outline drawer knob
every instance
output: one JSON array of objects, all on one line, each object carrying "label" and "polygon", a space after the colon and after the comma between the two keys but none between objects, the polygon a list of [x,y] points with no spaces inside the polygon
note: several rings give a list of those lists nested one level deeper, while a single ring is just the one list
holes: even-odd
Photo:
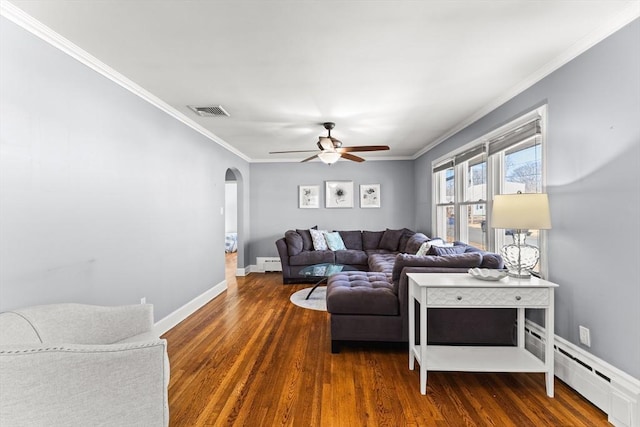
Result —
[{"label": "drawer knob", "polygon": [[521,296],[517,296],[514,298],[518,301],[522,300],[521,299]]},{"label": "drawer knob", "polygon": [[462,300],[462,296],[457,296],[457,300],[460,301]]}]

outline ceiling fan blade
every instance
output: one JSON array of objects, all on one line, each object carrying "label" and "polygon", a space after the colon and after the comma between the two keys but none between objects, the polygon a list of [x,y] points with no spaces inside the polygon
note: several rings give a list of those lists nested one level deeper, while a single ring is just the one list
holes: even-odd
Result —
[{"label": "ceiling fan blade", "polygon": [[269,154],[277,154],[294,153],[315,152],[318,150],[291,150],[289,151],[277,151],[269,152]]},{"label": "ceiling fan blade", "polygon": [[362,158],[361,157],[346,153],[341,153],[341,156],[342,158],[357,162],[363,162],[366,160]]},{"label": "ceiling fan blade", "polygon": [[309,157],[301,161],[302,162],[307,162],[314,159],[318,157],[317,153],[316,155]]},{"label": "ceiling fan blade", "polygon": [[337,148],[336,151],[343,153],[347,152],[351,152],[374,151],[379,151],[390,150],[389,146],[383,145],[372,145],[370,146],[361,146],[345,147]]}]

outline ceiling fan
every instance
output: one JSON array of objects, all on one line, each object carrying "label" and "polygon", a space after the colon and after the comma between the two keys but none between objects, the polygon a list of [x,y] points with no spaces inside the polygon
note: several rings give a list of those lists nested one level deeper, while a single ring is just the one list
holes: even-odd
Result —
[{"label": "ceiling fan", "polygon": [[[331,136],[331,130],[335,127],[335,123],[331,122],[326,122],[322,124],[329,134],[325,137],[320,135],[317,145],[320,151],[314,155],[303,160],[300,162],[306,162],[318,158],[323,162],[327,164],[332,164],[336,162],[341,158],[357,162],[362,162],[366,160],[349,152],[380,151],[389,150],[389,146],[383,145],[356,146],[348,147],[343,147],[341,141]],[[298,153],[309,152],[313,152],[317,150],[294,150],[290,151],[281,151],[271,152],[268,154]]]}]

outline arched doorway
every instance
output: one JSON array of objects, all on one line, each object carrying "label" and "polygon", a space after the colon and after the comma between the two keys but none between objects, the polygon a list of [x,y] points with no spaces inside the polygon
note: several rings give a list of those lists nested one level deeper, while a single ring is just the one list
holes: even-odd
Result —
[{"label": "arched doorway", "polygon": [[243,192],[243,184],[242,175],[236,168],[228,168],[225,173],[225,248],[226,276],[244,275],[244,266],[243,229],[243,200],[242,196]]}]

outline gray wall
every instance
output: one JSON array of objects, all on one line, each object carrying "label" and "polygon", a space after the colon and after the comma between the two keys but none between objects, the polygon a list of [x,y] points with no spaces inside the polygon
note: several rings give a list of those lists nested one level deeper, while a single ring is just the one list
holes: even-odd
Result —
[{"label": "gray wall", "polygon": [[[249,183],[249,164],[131,93],[7,20],[0,17],[0,112],[0,310],[36,304],[67,302],[102,304],[137,304],[142,296],[155,305],[156,319],[162,318],[224,279],[224,218],[219,209],[224,206],[225,172],[230,166],[242,174],[244,186]],[[248,192],[243,190],[243,198],[238,204],[245,207],[243,222],[248,221]]]},{"label": "gray wall", "polygon": [[[640,20],[632,23],[418,159],[415,165],[415,178],[419,188],[431,189],[431,162],[442,155],[496,128],[514,118],[544,103],[548,103],[547,163],[547,181],[553,227],[548,233],[549,279],[561,285],[556,294],[556,334],[579,346],[578,325],[584,325],[591,330],[592,347],[587,351],[640,379],[640,261],[640,48]],[[420,228],[431,229],[431,196],[428,191],[418,191],[416,221]]]},{"label": "gray wall", "polygon": [[[283,236],[287,229],[306,229],[315,225],[322,229],[337,230],[383,230],[387,228],[414,228],[414,185],[413,161],[370,161],[358,164],[342,160],[333,165],[329,166],[319,162],[302,163],[255,163],[251,165],[251,209],[252,241],[250,256],[253,264],[257,256],[278,256],[274,241]],[[354,183],[354,208],[349,209],[324,208],[325,181],[348,180]],[[381,208],[372,208],[360,209],[359,204],[359,184],[381,184]],[[320,209],[298,209],[298,185],[320,185]]]}]

